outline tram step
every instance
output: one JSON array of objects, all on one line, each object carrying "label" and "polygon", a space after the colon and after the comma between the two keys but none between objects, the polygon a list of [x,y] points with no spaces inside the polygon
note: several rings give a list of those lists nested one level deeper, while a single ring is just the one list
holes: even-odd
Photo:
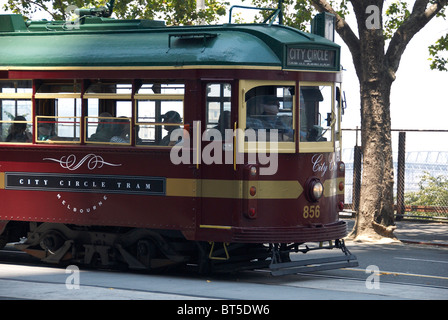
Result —
[{"label": "tram step", "polygon": [[277,276],[300,273],[305,272],[310,272],[343,268],[348,267],[354,267],[358,266],[358,262],[355,255],[349,254],[351,255],[329,257],[312,259],[279,263],[271,263],[269,267],[273,276]]}]

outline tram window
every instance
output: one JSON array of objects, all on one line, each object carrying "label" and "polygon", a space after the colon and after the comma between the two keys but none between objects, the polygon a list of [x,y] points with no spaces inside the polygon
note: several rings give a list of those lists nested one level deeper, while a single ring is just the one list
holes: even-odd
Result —
[{"label": "tram window", "polygon": [[0,93],[5,94],[21,94],[25,93],[32,94],[32,81],[30,80],[0,80]]},{"label": "tram window", "polygon": [[143,83],[137,92],[137,95],[146,94],[161,94],[165,95],[174,94],[184,95],[185,92],[185,88],[184,84],[176,83]]},{"label": "tram window", "polygon": [[182,127],[183,123],[184,106],[183,101],[185,89],[184,84],[174,83],[143,83],[135,95],[136,103],[136,141],[137,145],[142,145],[171,146],[177,143],[170,140],[170,136],[173,131]]},{"label": "tram window", "polygon": [[7,142],[21,143],[32,142],[32,104],[31,100],[32,96],[32,82],[29,80],[0,80],[0,117],[0,135],[1,133],[0,141]]},{"label": "tram window", "polygon": [[246,104],[246,129],[254,130],[258,135],[258,139],[264,140],[260,134],[260,129],[266,130],[266,139],[270,141],[270,129],[276,129],[278,133],[278,141],[294,141],[293,108],[293,104],[295,92],[295,88],[291,86],[258,86],[248,91],[245,96]]},{"label": "tram window", "polygon": [[132,94],[132,84],[118,81],[92,81],[88,87],[84,96],[87,100],[86,135],[85,139],[87,143],[108,144],[119,144],[130,145],[131,143]]},{"label": "tram window", "polygon": [[132,95],[132,84],[118,81],[106,81],[98,80],[96,81],[92,81],[88,87],[86,91],[86,95],[98,95],[102,94],[107,95],[114,95],[119,94]]},{"label": "tram window", "polygon": [[57,95],[65,94],[63,95],[70,94],[80,94],[81,87],[80,83],[79,83],[75,81],[65,81],[63,82],[45,82],[41,83],[36,93],[39,97],[39,94],[42,98],[44,95],[49,96],[54,96],[51,94],[59,94]]},{"label": "tram window", "polygon": [[[36,118],[37,134],[36,142],[41,143],[59,142],[80,143],[80,138],[81,105],[81,98],[59,98],[54,100],[46,99],[42,99],[36,100],[39,111]],[[49,106],[53,109],[52,111]]]},{"label": "tram window", "polygon": [[305,142],[323,142],[332,141],[332,134],[333,127],[336,122],[336,117],[333,111],[333,103],[332,98],[333,94],[333,90],[332,86],[300,86],[300,141]]},{"label": "tram window", "polygon": [[206,91],[206,129],[207,127],[206,136],[207,140],[225,140],[225,129],[231,129],[231,85],[227,83],[214,83],[212,84],[207,84]]},{"label": "tram window", "polygon": [[40,83],[35,95],[36,101],[36,141],[39,143],[80,143],[81,106],[81,96],[80,92],[81,86],[77,81],[51,81]]}]

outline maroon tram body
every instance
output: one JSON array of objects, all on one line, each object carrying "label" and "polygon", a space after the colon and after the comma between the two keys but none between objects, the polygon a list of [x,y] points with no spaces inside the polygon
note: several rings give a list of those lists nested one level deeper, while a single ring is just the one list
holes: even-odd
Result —
[{"label": "maroon tram body", "polygon": [[[63,62],[37,58],[20,66],[6,60],[0,67],[0,99],[3,110],[1,124],[3,133],[0,148],[0,233],[3,243],[28,238],[18,247],[48,262],[111,263],[119,260],[134,268],[153,268],[174,264],[197,263],[202,271],[219,264],[223,269],[273,266],[275,271],[290,263],[289,251],[306,252],[300,245],[311,242],[330,243],[326,248],[342,248],[345,254],[333,268],[357,263],[342,243],[347,231],[345,222],[339,220],[338,213],[343,207],[345,170],[340,158],[340,126],[341,116],[340,89],[341,75],[338,64],[339,48],[323,39],[281,26],[230,25],[213,27],[157,28],[131,30],[124,36],[145,39],[163,34],[166,48],[162,55],[171,65],[141,63],[131,60],[138,47],[122,48],[118,39],[114,50],[123,52],[112,58],[101,56],[105,51],[88,54],[89,48],[81,49],[85,54],[83,65],[68,52]],[[281,134],[283,140],[263,142],[253,151],[246,133],[253,115],[257,124],[262,123],[251,110],[250,100],[268,96],[275,98],[278,109],[289,126]],[[244,61],[217,62],[213,52],[216,46],[224,56],[231,54],[222,50],[229,41],[243,41],[248,36],[253,43],[247,43],[249,58],[259,46],[270,55],[278,51],[278,65],[256,62],[252,65]],[[317,61],[305,62],[286,59],[289,47],[295,48],[293,39],[306,37],[308,42],[318,41],[317,48],[334,59],[330,65]],[[11,45],[20,40],[22,50],[45,52],[25,42],[36,34],[48,37],[51,49],[56,50],[51,38],[59,36],[52,31],[28,31],[28,37],[3,31],[0,40]],[[117,126],[125,120],[123,140],[92,140],[101,125]],[[66,31],[66,38],[78,36],[100,38],[103,34],[92,27],[107,21],[103,18],[77,30]],[[33,137],[28,141],[7,141],[13,125],[26,124]],[[161,140],[168,123],[181,129],[178,140],[171,138],[175,145],[163,146]],[[229,134],[221,139],[205,139],[209,130],[214,128],[229,130]],[[47,123],[53,128],[53,137],[40,140]],[[185,61],[176,61],[176,46],[182,46]],[[178,122],[171,119],[167,108],[174,108],[181,118]],[[299,272],[306,263],[298,262],[296,268],[283,273]],[[221,115],[229,116],[225,127],[219,128]],[[325,101],[330,111],[325,114],[318,109]],[[319,138],[309,138],[312,128],[318,130]],[[29,107],[19,119],[21,103]],[[303,107],[308,104],[312,106],[307,116]],[[274,170],[269,174],[261,174],[270,167]],[[106,60],[97,64],[93,57]],[[5,113],[10,105],[15,112]]]}]

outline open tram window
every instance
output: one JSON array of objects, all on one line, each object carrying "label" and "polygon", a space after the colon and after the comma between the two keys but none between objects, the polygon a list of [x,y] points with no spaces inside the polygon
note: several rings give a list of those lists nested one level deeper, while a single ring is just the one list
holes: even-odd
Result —
[{"label": "open tram window", "polygon": [[300,152],[313,152],[317,151],[326,152],[330,152],[334,151],[335,130],[339,120],[338,114],[335,113],[334,108],[335,103],[334,96],[334,83],[316,83],[308,82],[306,83],[301,83],[300,88],[300,147],[299,145]]},{"label": "open tram window", "polygon": [[36,103],[36,129],[35,127],[36,141],[39,143],[80,143],[81,103],[81,83],[75,80],[68,81],[50,81],[37,83],[37,90],[35,95]]},{"label": "open tram window", "polygon": [[225,129],[232,129],[231,122],[231,84],[227,83],[212,83],[206,85],[206,140],[225,140]]},{"label": "open tram window", "polygon": [[294,135],[294,125],[293,123],[295,87],[291,86],[266,85],[254,87],[245,94],[246,110],[246,130],[255,132],[258,141],[266,140],[270,141],[271,137],[276,138],[271,133],[277,133],[277,141],[292,142],[295,140]]},{"label": "open tram window", "polygon": [[0,142],[23,143],[28,143],[32,142],[32,80],[1,80],[0,83],[0,135],[1,133]]},{"label": "open tram window", "polygon": [[333,110],[333,86],[301,86],[300,89],[300,141],[307,142],[325,142],[333,140],[332,129],[336,120]]},{"label": "open tram window", "polygon": [[90,82],[84,95],[87,100],[87,116],[85,119],[86,135],[85,139],[86,143],[99,144],[115,144],[130,145],[132,141],[132,83],[129,82],[115,81],[95,80]]},{"label": "open tram window", "polygon": [[182,83],[166,82],[160,83],[143,81],[140,87],[135,94],[136,106],[136,144],[142,146],[172,146],[176,144],[176,141],[171,141],[171,133],[175,130],[183,127],[185,85]]}]

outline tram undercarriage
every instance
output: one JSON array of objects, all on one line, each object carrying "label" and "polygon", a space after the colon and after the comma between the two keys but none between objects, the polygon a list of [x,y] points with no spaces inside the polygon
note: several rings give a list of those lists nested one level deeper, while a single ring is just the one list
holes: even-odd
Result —
[{"label": "tram undercarriage", "polygon": [[[316,247],[310,247],[306,244],[258,244],[202,242],[185,240],[180,232],[174,231],[155,230],[134,228],[95,228],[49,223],[38,224],[31,222],[26,240],[14,245],[19,249],[37,258],[46,263],[67,265],[72,264],[111,268],[123,267],[135,270],[157,271],[172,267],[190,266],[196,268],[199,273],[230,272],[258,269],[268,269],[274,276],[358,266],[356,256],[352,255],[345,246],[344,240],[338,239],[319,243]],[[292,260],[290,253],[303,253],[326,249],[340,249],[343,254],[336,256],[327,256],[308,259]]]}]

